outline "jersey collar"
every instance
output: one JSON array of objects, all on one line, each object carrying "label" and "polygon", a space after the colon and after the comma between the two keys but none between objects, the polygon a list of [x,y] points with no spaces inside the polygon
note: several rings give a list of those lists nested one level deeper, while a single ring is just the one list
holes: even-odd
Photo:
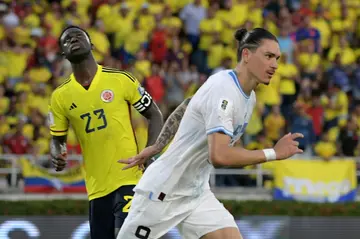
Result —
[{"label": "jersey collar", "polygon": [[231,77],[239,90],[244,97],[245,99],[249,99],[250,97],[250,95],[247,95],[243,90],[241,87],[241,86],[238,79],[235,71],[233,70],[229,71],[228,73]]},{"label": "jersey collar", "polygon": [[99,81],[102,70],[102,66],[101,65],[97,65],[97,71],[91,83],[89,88],[87,89],[89,90],[87,90],[80,84],[76,80],[74,74],[71,74],[70,79],[71,77],[71,79],[74,83],[76,86],[77,87],[78,87],[85,91],[90,91],[91,90],[95,88]]}]

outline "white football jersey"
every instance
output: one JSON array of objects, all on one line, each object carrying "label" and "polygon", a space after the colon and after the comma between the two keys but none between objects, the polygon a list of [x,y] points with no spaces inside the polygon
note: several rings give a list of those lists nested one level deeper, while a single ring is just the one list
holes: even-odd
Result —
[{"label": "white football jersey", "polygon": [[148,168],[135,188],[135,192],[148,193],[150,198],[154,200],[169,200],[178,198],[184,196],[198,196],[202,193],[204,189],[209,188],[209,178],[213,167],[209,159],[207,135],[218,132],[225,133],[231,137],[231,145],[238,141],[243,133],[251,117],[256,101],[255,93],[253,90],[250,96],[246,95],[241,88],[235,72],[231,70],[223,70],[209,77],[192,98],[183,117],[178,130],[169,148],[153,163]]}]

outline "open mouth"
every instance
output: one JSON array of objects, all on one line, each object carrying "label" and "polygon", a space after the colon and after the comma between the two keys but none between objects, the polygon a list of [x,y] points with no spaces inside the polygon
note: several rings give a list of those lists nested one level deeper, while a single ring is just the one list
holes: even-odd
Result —
[{"label": "open mouth", "polygon": [[273,78],[271,77],[273,76],[275,72],[273,71],[266,71],[266,73],[267,73],[269,78]]},{"label": "open mouth", "polygon": [[73,43],[70,48],[71,52],[72,51],[80,49],[80,44],[78,43]]}]

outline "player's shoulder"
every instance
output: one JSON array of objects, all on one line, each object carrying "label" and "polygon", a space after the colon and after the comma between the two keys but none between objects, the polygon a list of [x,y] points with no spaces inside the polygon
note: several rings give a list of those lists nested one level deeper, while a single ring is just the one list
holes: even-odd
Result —
[{"label": "player's shoulder", "polygon": [[226,86],[233,86],[234,80],[235,79],[237,78],[234,71],[230,69],[224,69],[226,70],[221,70],[216,73],[212,75],[212,78],[216,79],[218,84]]},{"label": "player's shoulder", "polygon": [[209,80],[212,79],[223,79],[231,76],[228,74],[232,71],[227,69],[226,69],[224,70],[220,70],[213,74],[209,76]]},{"label": "player's shoulder", "polygon": [[207,81],[209,85],[209,87],[214,89],[215,91],[225,93],[223,92],[230,93],[236,93],[236,85],[234,85],[234,81],[232,75],[231,75],[233,71],[231,70],[221,70],[214,74],[209,77]]},{"label": "player's shoulder", "polygon": [[52,96],[55,97],[60,95],[67,90],[70,86],[70,82],[73,80],[71,76],[70,76],[58,86],[56,87],[52,93]]},{"label": "player's shoulder", "polygon": [[235,91],[234,90],[234,86],[231,78],[229,74],[228,75],[229,70],[222,70],[209,76],[205,83],[204,83],[196,93],[191,101],[195,101],[202,102],[207,101],[210,99],[215,98],[226,95],[228,98],[232,98],[237,96]]},{"label": "player's shoulder", "polygon": [[102,68],[102,77],[106,78],[110,78],[115,79],[122,81],[129,81],[135,83],[137,80],[131,73],[125,70],[118,69],[104,66]]}]

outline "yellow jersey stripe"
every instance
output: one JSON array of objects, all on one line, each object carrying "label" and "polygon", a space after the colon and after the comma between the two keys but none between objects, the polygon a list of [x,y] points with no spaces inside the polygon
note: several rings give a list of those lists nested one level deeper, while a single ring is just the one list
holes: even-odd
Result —
[{"label": "yellow jersey stripe", "polygon": [[134,82],[137,80],[129,73],[125,71],[122,73],[127,76],[129,78]]},{"label": "yellow jersey stripe", "polygon": [[123,71],[123,70],[115,68],[103,66],[103,68],[101,69],[105,70],[118,71]]},{"label": "yellow jersey stripe", "polygon": [[69,83],[71,80],[70,76],[69,78],[66,79],[68,80],[66,80],[57,87],[56,89],[58,89]]},{"label": "yellow jersey stripe", "polygon": [[124,71],[121,70],[109,68],[103,68],[102,70],[103,72],[116,73],[121,73]]},{"label": "yellow jersey stripe", "polygon": [[103,68],[102,72],[109,73],[115,73],[122,74],[126,76],[133,82],[135,82],[136,81],[134,77],[132,75],[125,71],[119,70],[115,70],[105,69]]}]

